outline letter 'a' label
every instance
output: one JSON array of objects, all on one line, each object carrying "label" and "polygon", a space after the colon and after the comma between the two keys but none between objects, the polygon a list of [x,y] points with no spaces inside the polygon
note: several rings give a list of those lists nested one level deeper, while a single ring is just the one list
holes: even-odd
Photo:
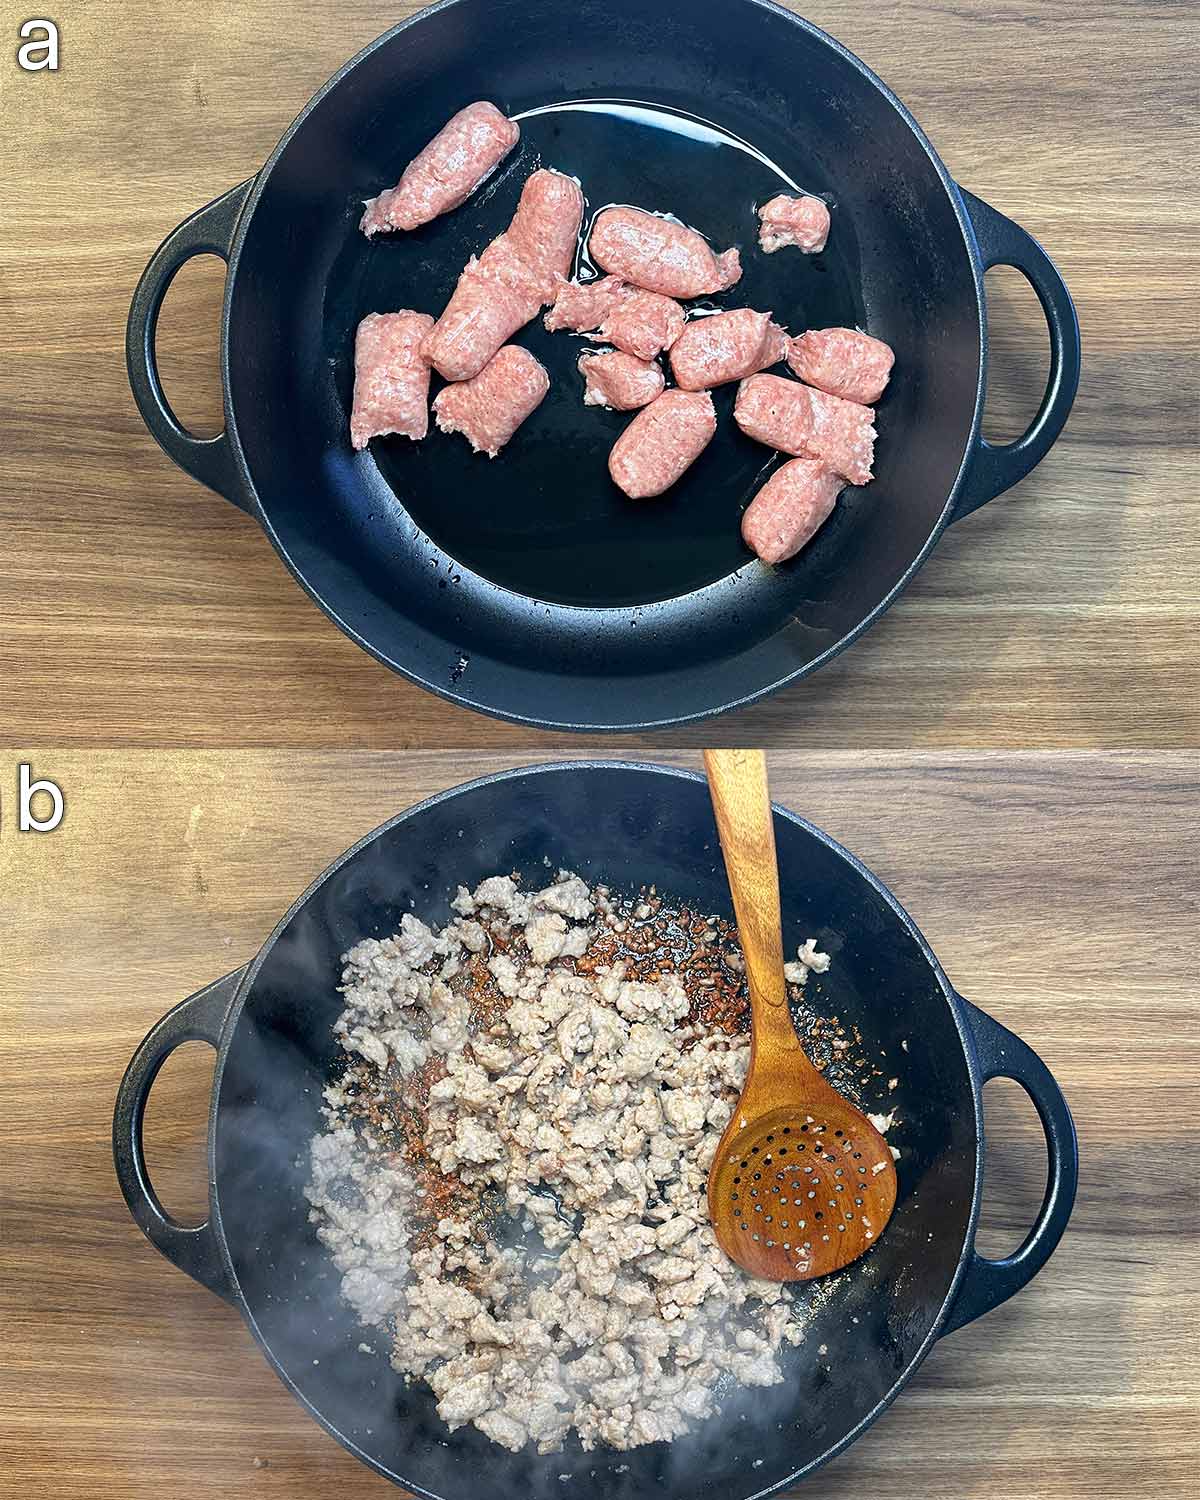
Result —
[{"label": "letter 'a' label", "polygon": [[25,72],[58,71],[59,65],[60,38],[58,26],[52,20],[35,18],[21,24],[19,36],[23,39],[17,51],[17,61],[20,68]]}]

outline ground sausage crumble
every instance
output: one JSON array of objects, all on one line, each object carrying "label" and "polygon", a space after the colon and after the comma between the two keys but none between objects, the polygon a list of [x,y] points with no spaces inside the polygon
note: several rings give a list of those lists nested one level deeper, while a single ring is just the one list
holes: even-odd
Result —
[{"label": "ground sausage crumble", "polygon": [[[345,1076],[325,1090],[326,1130],[311,1142],[310,1216],[342,1275],[341,1292],[363,1322],[386,1331],[397,1371],[427,1382],[450,1429],[469,1423],[510,1450],[557,1451],[573,1430],[584,1448],[626,1449],[676,1437],[717,1411],[721,1389],[781,1383],[780,1349],[801,1343],[817,1290],[800,1299],[779,1284],[752,1279],[724,1256],[710,1231],[705,1200],[706,1174],[745,1077],[749,1057],[748,1016],[740,951],[729,923],[669,906],[652,891],[624,898],[562,871],[543,891],[525,892],[511,876],[493,876],[453,900],[454,918],[439,932],[407,914],[394,937],[362,941],[346,955],[337,1037],[349,1060]],[[810,1015],[805,1045],[837,1067],[862,1040]],[[810,971],[825,972],[830,960],[809,940],[787,968],[794,1008]]]}]

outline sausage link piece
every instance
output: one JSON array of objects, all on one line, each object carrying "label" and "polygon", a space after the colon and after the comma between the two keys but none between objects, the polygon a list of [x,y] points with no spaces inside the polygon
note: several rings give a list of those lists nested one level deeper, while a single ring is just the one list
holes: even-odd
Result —
[{"label": "sausage link piece", "polygon": [[537,315],[543,304],[540,286],[534,273],[515,252],[504,233],[489,245],[480,258],[471,260],[462,273],[449,303],[422,346],[427,359],[448,381],[463,381],[476,377],[500,349],[522,327]]},{"label": "sausage link piece", "polygon": [[788,337],[784,330],[772,322],[770,314],[742,308],[700,318],[686,327],[672,348],[670,355],[672,371],[677,385],[684,390],[700,390],[741,379],[780,362],[788,353]]},{"label": "sausage link piece", "polygon": [[741,430],[755,440],[792,455],[818,459],[852,484],[863,485],[871,481],[875,436],[872,408],[843,400],[786,378],[758,373],[741,383],[734,407],[734,418]]},{"label": "sausage link piece", "polygon": [[735,284],[741,277],[740,259],[736,248],[717,256],[699,233],[680,224],[634,208],[610,208],[599,213],[591,233],[589,248],[592,259],[603,269],[645,290],[684,300],[723,292]]},{"label": "sausage link piece", "polygon": [[604,277],[587,283],[569,282],[561,288],[555,301],[544,317],[544,327],[550,332],[565,330],[574,332],[587,333],[598,331],[605,320],[620,303],[626,291],[625,285],[618,277]]},{"label": "sausage link piece", "polygon": [[773,566],[797,554],[812,538],[828,518],[844,485],[842,479],[817,460],[796,458],[781,467],[755,496],[742,519],[741,533],[745,542],[763,562]]},{"label": "sausage link piece", "polygon": [[407,166],[397,186],[366,202],[360,228],[369,239],[378,233],[396,230],[412,231],[462,204],[513,149],[520,138],[520,127],[487,101],[478,101],[460,110]]},{"label": "sausage link piece", "polygon": [[425,344],[425,356],[446,380],[459,381],[474,378],[514,334],[555,298],[568,273],[578,240],[583,204],[579,184],[557,172],[541,168],[526,181],[516,213],[509,227],[464,269],[452,297]]},{"label": "sausage link piece", "polygon": [[627,285],[624,297],[605,319],[599,331],[603,339],[637,358],[649,360],[672,348],[685,328],[686,318],[683,308],[673,298]]},{"label": "sausage link piece", "polygon": [[628,285],[616,277],[608,276],[590,283],[566,283],[544,321],[549,332],[567,329],[577,332],[596,332],[602,340],[640,360],[649,361],[673,346],[684,329],[686,318],[682,307],[671,298]]},{"label": "sausage link piece", "polygon": [[474,451],[494,458],[546,396],[550,383],[546,370],[533,355],[520,346],[508,345],[501,349],[479,375],[470,380],[446,386],[435,399],[433,407],[439,429],[448,433],[460,433],[467,437]]},{"label": "sausage link piece", "polygon": [[759,209],[759,245],[765,253],[770,254],[786,246],[795,246],[807,253],[818,253],[826,247],[830,226],[830,211],[825,201],[812,196],[792,197],[780,194]]},{"label": "sausage link piece", "polygon": [[660,495],[676,483],[707,447],[716,431],[716,414],[709,392],[687,392],[670,390],[664,392],[633,419],[614,445],[609,458],[610,475],[619,488],[632,498],[647,498]]},{"label": "sausage link piece", "polygon": [[579,242],[584,204],[582,190],[576,180],[552,169],[538,169],[526,182],[514,217],[506,233],[513,249],[532,270],[540,286],[544,305],[553,303],[570,274]]},{"label": "sausage link piece", "polygon": [[421,344],[435,321],[427,314],[404,310],[387,314],[370,313],[359,323],[355,343],[355,380],[351,424],[352,445],[362,451],[373,437],[395,433],[419,442],[428,432],[428,396],[431,369],[421,353]]},{"label": "sausage link piece", "polygon": [[872,406],[882,395],[889,381],[894,362],[894,353],[886,343],[853,329],[831,328],[808,331],[791,341],[787,357],[790,368],[804,382],[837,397]]},{"label": "sausage link piece", "polygon": [[578,369],[585,379],[584,404],[604,406],[616,410],[633,410],[646,406],[660,395],[665,387],[663,372],[657,363],[640,360],[620,350],[607,352],[587,352],[578,359]]}]

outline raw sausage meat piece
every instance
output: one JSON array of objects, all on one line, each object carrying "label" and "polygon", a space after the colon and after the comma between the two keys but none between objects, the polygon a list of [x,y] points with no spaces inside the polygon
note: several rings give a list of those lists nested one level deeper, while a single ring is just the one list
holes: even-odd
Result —
[{"label": "raw sausage meat piece", "polygon": [[633,410],[645,406],[656,399],[664,389],[664,376],[657,362],[644,361],[622,351],[616,350],[609,352],[589,352],[580,356],[578,367],[586,382],[584,404],[608,407],[617,410]]},{"label": "raw sausage meat piece", "polygon": [[538,169],[526,182],[514,217],[506,233],[512,248],[532,270],[542,288],[544,304],[555,300],[562,285],[570,275],[578,245],[584,207],[582,190],[575,180],[551,169]]},{"label": "raw sausage meat piece", "polygon": [[771,200],[759,210],[760,227],[759,240],[761,249],[768,255],[786,246],[796,246],[806,253],[817,253],[826,247],[830,226],[830,215],[828,206],[822,199],[809,196],[795,198],[781,194]]},{"label": "raw sausage meat piece", "polygon": [[520,346],[508,345],[501,349],[474,379],[446,386],[435,399],[433,407],[439,429],[449,433],[460,432],[468,438],[474,450],[494,459],[549,391],[549,376],[533,355]]},{"label": "raw sausage meat piece", "polygon": [[609,458],[610,475],[619,488],[632,498],[646,498],[659,495],[676,483],[707,446],[716,432],[716,414],[709,392],[687,392],[671,390],[664,392],[633,419],[614,445]]},{"label": "raw sausage meat piece", "polygon": [[875,435],[872,408],[843,400],[788,379],[767,374],[756,374],[740,384],[733,415],[739,427],[751,438],[789,454],[818,459],[853,484],[862,485],[871,480]]},{"label": "raw sausage meat piece", "polygon": [[879,399],[887,385],[894,362],[894,353],[886,343],[853,329],[831,328],[809,331],[791,341],[787,357],[789,366],[800,379],[832,395],[871,406]]},{"label": "raw sausage meat piece", "polygon": [[625,287],[626,294],[601,325],[600,334],[603,339],[637,358],[652,359],[662,352],[671,349],[684,330],[686,318],[683,308],[672,298],[636,287]]},{"label": "raw sausage meat piece", "polygon": [[352,445],[361,451],[373,437],[397,433],[419,442],[428,432],[428,394],[431,369],[421,353],[421,343],[433,326],[433,319],[427,314],[404,310],[387,314],[370,313],[359,323],[355,345],[355,379],[351,426]]},{"label": "raw sausage meat piece", "polygon": [[468,263],[445,310],[424,343],[424,355],[446,380],[462,382],[477,375],[512,335],[538,314],[543,304],[541,287],[534,273],[512,247],[505,233],[501,235],[477,258]]},{"label": "raw sausage meat piece", "polygon": [[366,202],[360,228],[369,237],[392,230],[412,230],[461,205],[512,150],[520,137],[519,125],[505,117],[493,104],[481,100],[459,111],[407,167],[397,186]]},{"label": "raw sausage meat piece", "polygon": [[527,180],[510,227],[494,240],[478,259],[468,263],[443,314],[425,344],[426,357],[446,380],[459,381],[474,378],[509,338],[554,300],[570,269],[577,245],[583,206],[582,193],[575,181],[549,169],[540,169]]},{"label": "raw sausage meat piece", "polygon": [[817,460],[797,457],[781,467],[757,494],[743,516],[741,530],[743,539],[763,562],[774,565],[792,557],[810,541],[833,510],[837,498],[844,486],[843,480]]},{"label": "raw sausage meat piece", "polygon": [[683,331],[686,319],[683,309],[671,298],[628,285],[617,277],[610,276],[588,283],[567,283],[545,319],[545,327],[551,332],[566,329],[578,332],[597,332],[600,338],[638,359],[648,361],[673,345]]},{"label": "raw sausage meat piece", "polygon": [[593,260],[603,269],[639,287],[674,298],[689,299],[726,291],[741,278],[740,258],[735,248],[717,256],[699,233],[680,224],[634,208],[610,208],[597,215],[588,246]]},{"label": "raw sausage meat piece", "polygon": [[561,288],[553,305],[545,315],[544,324],[549,332],[565,330],[581,333],[597,331],[613,310],[618,306],[626,292],[625,284],[617,277],[605,277],[588,283],[569,282]]},{"label": "raw sausage meat piece", "polygon": [[788,337],[784,330],[772,322],[770,314],[743,308],[706,316],[690,323],[672,347],[670,358],[674,379],[682,390],[701,390],[744,378],[781,361],[788,353]]}]

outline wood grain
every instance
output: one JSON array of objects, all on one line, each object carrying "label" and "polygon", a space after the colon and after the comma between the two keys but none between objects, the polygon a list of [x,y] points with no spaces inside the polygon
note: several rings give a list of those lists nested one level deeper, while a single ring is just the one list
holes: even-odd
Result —
[{"label": "wood grain", "polygon": [[787,989],[783,969],[782,925],[778,867],[765,752],[760,749],[718,749],[705,751],[702,758],[743,953],[756,1043],[760,1048],[779,1021],[779,1036],[795,1045],[795,1035],[786,1011]]},{"label": "wood grain", "polygon": [[[514,746],[557,741],[447,706],[392,676],[357,650],[303,598],[254,524],[175,470],[145,433],[126,389],[121,336],[131,288],[158,239],[190,212],[261,166],[284,127],[327,76],[359,47],[415,8],[408,0],[247,0],[236,8],[186,0],[166,9],[142,0],[107,7],[60,0],[64,60],[60,74],[21,75],[9,53],[0,90],[0,449],[5,457],[0,499],[0,687],[5,739],[85,745]],[[660,737],[675,746],[731,742],[820,746],[1187,746],[1197,743],[1197,374],[1196,10],[1169,0],[994,0],[985,8],[953,0],[810,0],[805,12],[872,63],[913,109],[960,180],[1030,229],[1057,257],[1078,300],[1086,352],[1082,394],[1063,440],[1033,478],[950,532],[899,607],[818,678],[721,724]],[[1014,274],[994,274],[992,432],[1021,429],[1042,390],[1046,335],[1032,295]],[[175,295],[165,326],[164,363],[170,391],[187,418],[216,426],[215,334],[220,275],[197,269]]]},{"label": "wood grain", "polygon": [[[725,1254],[753,1276],[786,1282],[823,1278],[863,1256],[891,1218],[897,1195],[897,1172],[889,1146],[870,1119],[811,1063],[789,1013],[782,932],[780,883],[766,754],[762,749],[726,748],[702,752],[745,968],[751,1015],[750,1065],[738,1101],[720,1139],[709,1170],[706,1198],[714,1234]],[[864,1181],[855,1180],[850,1191],[863,1212],[843,1214],[845,1199],[827,1233],[813,1227],[793,1243],[765,1228],[773,1215],[749,1204],[759,1191],[743,1178],[750,1153],[764,1152],[753,1167],[763,1166],[762,1192],[782,1193],[766,1170],[777,1144],[776,1177],[784,1180],[788,1145],[783,1139],[799,1126],[792,1145],[804,1152],[799,1133],[811,1130],[808,1158],[793,1157],[794,1170],[812,1174],[803,1182],[809,1198],[844,1192],[847,1184],[838,1181],[849,1150]],[[764,1206],[776,1210],[789,1201],[778,1197]]]},{"label": "wood grain", "polygon": [[[1200,1270],[1195,1170],[1200,1064],[1195,983],[1200,756],[1168,753],[773,754],[774,794],[845,842],[889,884],[926,933],[957,987],[1033,1044],[1061,1081],[1077,1118],[1083,1152],[1079,1205],[1059,1254],[1021,1296],[938,1347],[891,1413],[800,1493],[808,1500],[1110,1500],[1195,1494],[1200,1367],[1191,1298]],[[132,1225],[115,1186],[108,1146],[111,1104],[121,1071],[144,1032],[174,1001],[252,956],[282,911],[326,863],[372,826],[420,797],[515,760],[503,754],[266,752],[39,752],[34,770],[60,779],[69,804],[62,829],[42,838],[14,833],[15,753],[0,752],[0,1132],[0,1321],[0,1495],[13,1500],[275,1497],[279,1500],[340,1500],[396,1493],[351,1460],[303,1414],[268,1370],[236,1314],[159,1258]],[[1031,1107],[991,1084],[984,1246],[1011,1250],[1031,1221],[1044,1181],[1044,1158]],[[154,1102],[151,1149],[163,1197],[181,1212],[201,1210],[199,1145],[210,1073],[201,1048],[173,1066]],[[660,757],[698,768],[698,756]]]}]

